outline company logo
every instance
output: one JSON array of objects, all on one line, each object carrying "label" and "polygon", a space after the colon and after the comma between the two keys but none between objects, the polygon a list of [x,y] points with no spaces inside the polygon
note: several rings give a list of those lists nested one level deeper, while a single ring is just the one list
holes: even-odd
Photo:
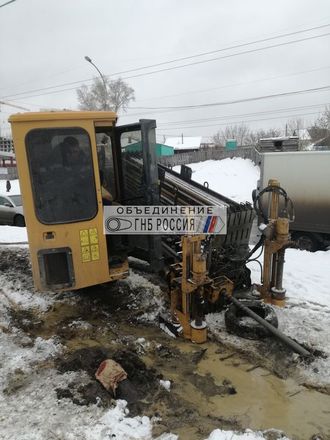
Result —
[{"label": "company logo", "polygon": [[105,229],[111,233],[115,233],[119,231],[123,231],[128,230],[132,227],[133,223],[130,220],[122,218],[116,217],[110,217],[105,219]]},{"label": "company logo", "polygon": [[227,218],[225,206],[104,206],[104,230],[105,234],[118,235],[166,235],[207,234],[226,234],[226,222]]}]

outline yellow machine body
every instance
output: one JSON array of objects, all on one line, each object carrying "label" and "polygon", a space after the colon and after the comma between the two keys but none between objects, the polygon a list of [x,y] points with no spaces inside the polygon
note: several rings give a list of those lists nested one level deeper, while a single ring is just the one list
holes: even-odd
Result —
[{"label": "yellow machine body", "polygon": [[182,254],[182,262],[175,264],[171,267],[170,278],[170,293],[172,321],[181,325],[184,338],[189,339],[193,342],[198,343],[204,343],[207,339],[207,327],[204,319],[205,307],[205,303],[214,304],[222,297],[231,296],[233,291],[233,282],[223,275],[212,280],[208,275],[206,260],[206,254],[203,252],[202,243],[205,238],[202,234],[193,236],[183,236],[181,240]]},{"label": "yellow machine body", "polygon": [[[116,114],[112,112],[84,112],[65,111],[61,112],[26,113],[11,116],[9,120],[11,124],[28,235],[34,282],[37,290],[56,290],[77,289],[118,279],[127,275],[128,269],[127,260],[112,267],[109,261],[106,237],[103,231],[103,211],[98,153],[97,148],[96,131],[100,126],[110,131],[116,122]],[[77,195],[71,198],[69,196],[73,189],[68,182],[72,176],[79,185],[79,170],[65,170],[57,166],[58,144],[73,135],[83,143],[89,159],[87,181],[79,187],[82,197],[79,201],[79,188],[75,188]],[[61,206],[60,214],[55,214],[55,201],[61,197],[68,201],[66,206]],[[80,217],[74,207],[75,203],[82,205],[83,213]],[[66,173],[64,178],[61,173]]]},{"label": "yellow machine body", "polygon": [[289,218],[279,216],[279,194],[276,190],[280,187],[280,183],[275,179],[270,179],[267,187],[275,189],[270,194],[269,206],[270,210],[269,223],[265,235],[264,251],[263,274],[263,283],[258,286],[262,299],[267,303],[282,307],[285,306],[285,297],[286,289],[282,287],[285,250],[293,244],[290,238],[289,229]]}]

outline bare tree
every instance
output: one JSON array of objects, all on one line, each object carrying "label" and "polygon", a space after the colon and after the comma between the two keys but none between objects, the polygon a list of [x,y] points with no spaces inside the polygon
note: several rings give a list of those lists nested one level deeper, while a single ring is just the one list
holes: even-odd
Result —
[{"label": "bare tree", "polygon": [[308,130],[310,135],[313,142],[315,142],[330,135],[330,107],[327,106],[325,109]]},{"label": "bare tree", "polygon": [[250,145],[257,145],[259,139],[268,138],[272,138],[281,136],[282,132],[282,130],[275,128],[269,128],[271,129],[263,130],[265,129],[261,129],[254,131],[250,131],[250,132],[247,138],[247,144]]},{"label": "bare tree", "polygon": [[120,78],[111,81],[104,77],[103,76],[104,82],[99,78],[94,78],[93,83],[90,87],[83,85],[77,90],[77,96],[79,104],[79,108],[82,110],[110,110],[117,113],[121,110],[126,111],[130,102],[135,100],[134,89],[130,87],[127,83]]},{"label": "bare tree", "polygon": [[323,128],[329,130],[330,130],[330,106],[326,106],[324,110],[316,121],[316,125],[317,125],[321,128]]},{"label": "bare tree", "polygon": [[238,147],[239,146],[247,145],[247,141],[249,133],[249,127],[244,124],[239,124],[241,125],[228,126],[224,129],[219,131],[212,137],[212,141],[214,142],[216,146],[220,146],[225,147],[227,139],[233,139],[237,140]]},{"label": "bare tree", "polygon": [[302,118],[298,118],[296,119],[292,119],[288,120],[285,126],[285,132],[287,136],[299,136],[299,130],[303,129],[305,125],[305,123],[303,119]]}]

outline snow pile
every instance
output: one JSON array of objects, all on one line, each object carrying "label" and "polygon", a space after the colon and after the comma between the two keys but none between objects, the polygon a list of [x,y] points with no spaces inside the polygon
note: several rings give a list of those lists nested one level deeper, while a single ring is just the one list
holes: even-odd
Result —
[{"label": "snow pile", "polygon": [[[126,402],[118,400],[113,408],[105,410],[97,405],[82,406],[76,405],[66,398],[58,399],[55,390],[76,382],[81,384],[89,379],[81,372],[59,374],[54,370],[41,370],[33,374],[21,381],[20,390],[12,394],[0,394],[0,405],[1,411],[0,420],[2,428],[0,435],[0,439],[31,440],[57,439],[68,440],[103,440],[111,438],[118,440],[152,440],[152,420],[145,416],[129,417],[129,412],[126,407]],[[177,436],[170,434],[163,434],[158,440],[176,440]]]},{"label": "snow pile", "polygon": [[168,380],[161,380],[159,381],[161,386],[168,391],[170,391],[171,387],[171,382]]},{"label": "snow pile", "polygon": [[49,293],[49,296],[30,291],[23,288],[18,280],[12,282],[8,282],[5,275],[1,275],[0,280],[2,287],[2,294],[3,298],[1,303],[7,307],[11,307],[11,306],[23,308],[25,310],[33,309],[37,309],[41,311],[47,311],[55,301],[54,294]]},{"label": "snow pile", "polygon": [[[306,369],[302,374],[308,381],[318,385],[329,385],[330,357],[330,329],[329,325],[330,313],[330,270],[330,251],[321,251],[313,253],[292,249],[286,250],[283,283],[287,299],[285,308],[275,308],[279,321],[279,329],[292,338],[309,347],[323,352],[328,358],[318,358],[310,365]],[[250,263],[252,283],[260,283],[260,267],[255,263]],[[262,262],[263,255],[258,260]]]},{"label": "snow pile", "polygon": [[[192,180],[202,184],[207,181],[211,189],[237,202],[252,202],[252,192],[256,187],[257,181],[260,176],[260,169],[250,159],[234,158],[232,159],[228,158],[223,160],[210,160],[203,162],[195,163],[187,165],[192,169]],[[173,168],[176,172],[180,172],[180,165]]]},{"label": "snow pile", "polygon": [[82,434],[86,437],[92,439],[110,438],[123,439],[135,439],[148,440],[152,438],[152,424],[149,418],[145,416],[138,416],[133,418],[127,417],[129,412],[126,407],[127,403],[122,400],[118,400],[115,408],[108,410],[96,423],[89,427],[77,428],[73,431],[75,438],[79,438]]},{"label": "snow pile", "polygon": [[290,300],[299,300],[300,304],[309,303],[321,306],[326,306],[330,308],[330,251],[320,251],[313,253],[303,251],[294,249],[287,249],[285,255],[284,278],[285,287],[287,290],[287,295]]},{"label": "snow pile", "polygon": [[0,226],[0,243],[26,243],[27,245],[27,234],[26,227],[7,226],[1,225]]},{"label": "snow pile", "polygon": [[[9,386],[13,376],[19,372],[19,374],[31,374],[35,365],[41,362],[54,357],[61,352],[63,348],[54,337],[47,340],[37,337],[34,342],[29,338],[23,335],[20,331],[16,330],[11,335],[0,332],[0,366],[2,364],[0,380],[0,389],[3,391]],[[20,346],[22,344],[27,345],[27,347]]]},{"label": "snow pile", "polygon": [[130,291],[134,292],[131,303],[128,307],[132,308],[136,308],[138,302],[139,304],[139,309],[145,310],[145,313],[138,318],[143,322],[149,322],[154,323],[156,320],[159,314],[163,312],[165,308],[164,298],[164,294],[159,286],[146,279],[146,278],[132,271],[131,271],[129,277],[121,282],[122,284],[127,285]]},{"label": "snow pile", "polygon": [[[254,432],[250,430],[247,430],[243,433],[234,432],[230,431],[224,431],[216,428],[206,440],[259,440],[267,438],[263,435],[269,433],[269,431],[261,432]],[[272,430],[272,434],[273,433],[278,435],[271,438],[280,438],[283,440],[288,440],[288,438],[284,436],[278,431]]]}]

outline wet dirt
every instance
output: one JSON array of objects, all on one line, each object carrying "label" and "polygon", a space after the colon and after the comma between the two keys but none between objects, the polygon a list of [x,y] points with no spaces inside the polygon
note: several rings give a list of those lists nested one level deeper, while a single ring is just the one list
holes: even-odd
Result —
[{"label": "wet dirt", "polygon": [[[170,431],[179,434],[182,440],[198,440],[206,438],[215,428],[238,430],[247,428],[264,430],[271,427],[283,431],[292,439],[309,439],[318,434],[320,439],[330,439],[330,395],[305,388],[292,379],[277,377],[265,368],[267,364],[266,347],[258,359],[237,353],[233,349],[218,342],[208,342],[201,346],[179,339],[171,339],[155,325],[143,323],[139,319],[144,312],[134,298],[135,293],[127,283],[120,282],[113,286],[105,286],[95,289],[65,294],[58,294],[52,307],[44,313],[16,308],[11,310],[11,319],[14,326],[20,329],[32,340],[39,336],[44,338],[57,337],[66,348],[65,354],[53,363],[60,374],[69,371],[83,371],[80,380],[73,380],[68,387],[56,389],[58,399],[69,399],[78,405],[98,404],[104,407],[112,406],[114,397],[95,379],[95,373],[99,365],[104,359],[111,358],[121,364],[128,374],[129,386],[119,388],[116,398],[127,398],[131,415],[141,414],[159,418],[154,424],[154,436]],[[7,392],[12,395],[28,379],[18,371]],[[18,276],[27,287],[31,283],[28,265],[24,264],[22,274]],[[12,271],[6,254],[5,262],[0,264],[11,277]],[[170,392],[162,386],[159,380],[169,380],[171,384]],[[278,353],[279,360],[284,366],[283,352]],[[280,438],[279,434],[269,433],[270,439]]]},{"label": "wet dirt", "polygon": [[29,252],[27,248],[0,247],[0,274],[5,275],[7,280],[12,282],[28,289],[33,289],[32,273],[29,258]]},{"label": "wet dirt", "polygon": [[[317,433],[322,433],[324,439],[330,433],[329,408],[330,399],[328,395],[309,390],[290,379],[282,379],[273,375],[260,363],[256,364],[218,343],[209,342],[200,346],[178,339],[169,338],[154,326],[133,322],[122,321],[118,313],[111,317],[106,310],[96,313],[99,305],[95,298],[78,297],[75,305],[63,303],[56,305],[45,320],[46,324],[43,330],[39,328],[38,333],[51,335],[57,328],[57,334],[65,341],[69,351],[69,358],[58,364],[60,372],[81,369],[90,375],[90,384],[85,388],[79,390],[80,396],[78,400],[76,391],[69,397],[77,404],[95,403],[100,396],[102,405],[107,406],[112,403],[112,398],[108,398],[100,385],[92,387],[95,382],[94,374],[100,362],[109,357],[120,363],[128,373],[139,400],[128,404],[132,415],[143,413],[150,416],[159,416],[162,420],[155,424],[155,435],[160,434],[166,430],[180,434],[181,439],[201,439],[206,437],[210,431],[217,428],[228,429],[242,429],[246,427],[263,430],[271,427],[284,431],[289,437],[301,439],[308,438]],[[160,387],[159,379],[171,380],[171,392]],[[85,322],[90,325],[70,326],[70,322]]]}]

